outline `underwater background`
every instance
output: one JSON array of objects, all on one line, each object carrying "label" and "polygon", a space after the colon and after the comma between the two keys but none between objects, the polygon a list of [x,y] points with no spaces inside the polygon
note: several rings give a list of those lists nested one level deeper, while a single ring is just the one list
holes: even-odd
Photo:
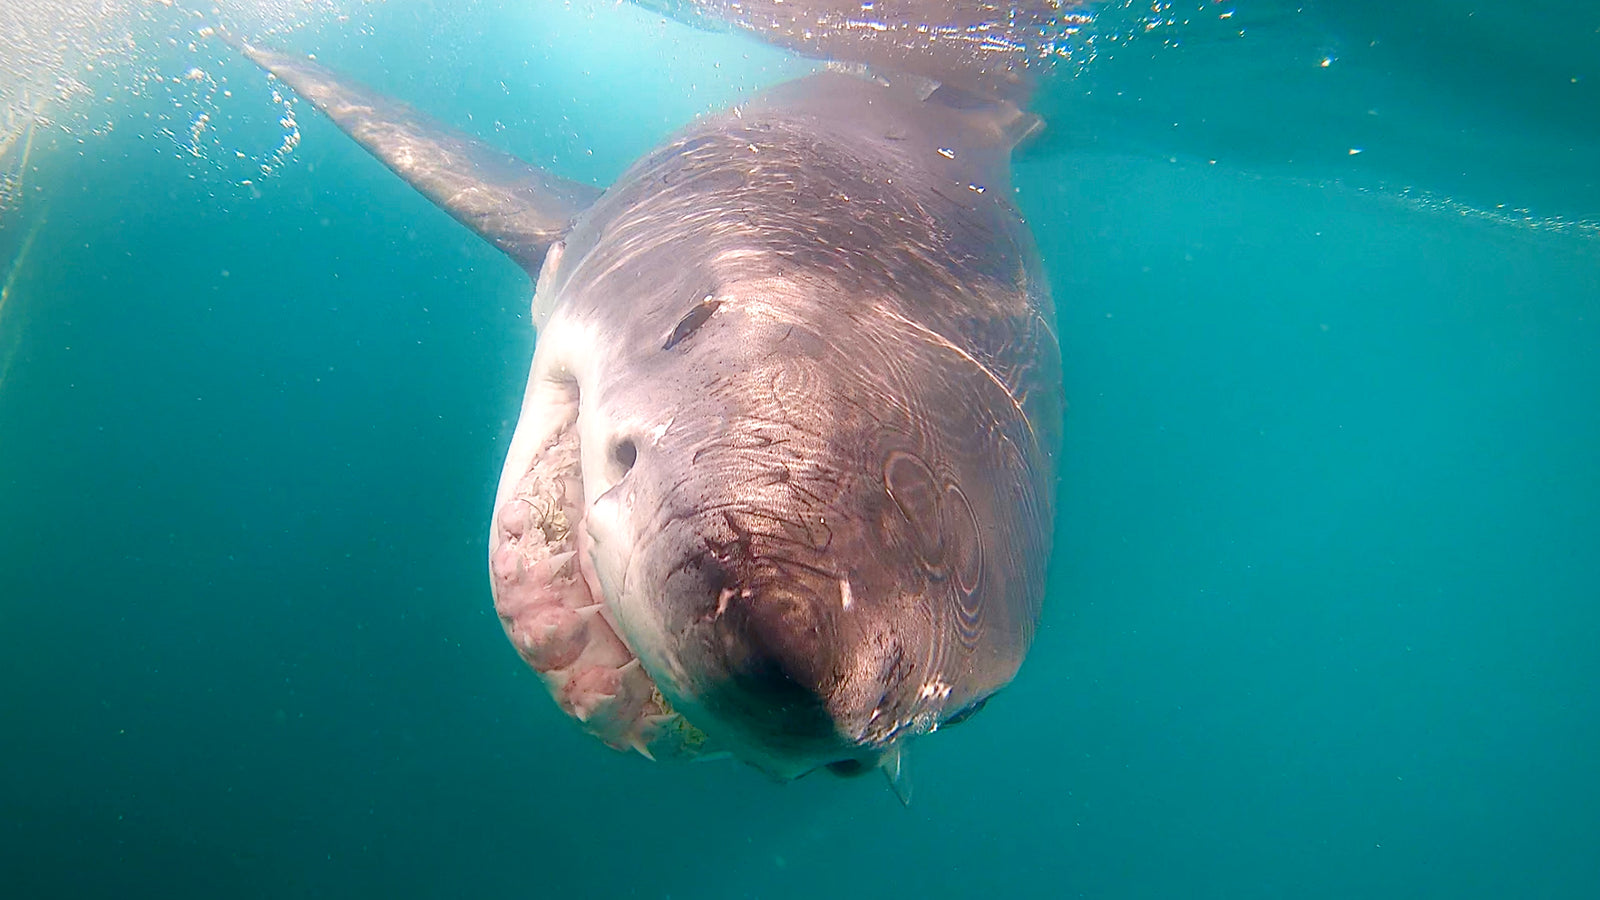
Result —
[{"label": "underwater background", "polygon": [[972,721],[914,745],[915,801],[904,809],[880,779],[814,776],[783,786],[733,762],[666,765],[608,751],[569,723],[505,641],[486,590],[486,520],[532,350],[529,280],[211,34],[218,21],[319,59],[560,174],[604,184],[678,125],[810,66],[733,35],[704,33],[610,1],[166,4],[0,0],[0,724],[0,890],[6,897],[589,897],[1596,898],[1600,882],[1600,4],[1418,2],[1106,4],[1038,101],[1049,130],[1017,155],[1017,200],[1037,233],[1059,310],[1068,410],[1055,556],[1043,625],[1021,676]]}]

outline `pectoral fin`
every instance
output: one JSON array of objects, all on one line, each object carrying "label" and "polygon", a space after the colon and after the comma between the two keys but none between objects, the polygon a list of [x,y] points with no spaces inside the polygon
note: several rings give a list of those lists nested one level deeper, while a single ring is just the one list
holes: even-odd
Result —
[{"label": "pectoral fin", "polygon": [[575,217],[601,194],[598,188],[554,176],[467,135],[437,122],[409,106],[343,78],[315,62],[247,45],[240,46],[248,57],[329,116],[336,125],[417,190],[471,230],[495,245],[531,273],[536,274],[549,246],[564,235]]},{"label": "pectoral fin", "polygon": [[902,742],[885,753],[879,764],[893,792],[904,806],[910,806],[912,791],[912,783],[907,760],[907,747]]}]

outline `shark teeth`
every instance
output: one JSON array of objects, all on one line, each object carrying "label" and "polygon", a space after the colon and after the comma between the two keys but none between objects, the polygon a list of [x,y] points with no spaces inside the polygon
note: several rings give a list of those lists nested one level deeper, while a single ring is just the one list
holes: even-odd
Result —
[{"label": "shark teeth", "polygon": [[[588,565],[580,565],[585,503],[576,419],[567,409],[533,456],[532,463],[495,512],[490,571],[496,610],[509,639],[525,662],[537,672],[560,707],[594,736],[619,751],[636,751],[648,759],[696,757],[705,749],[706,736],[671,708],[635,655],[605,616],[604,596]],[[556,403],[544,407],[558,412]]]}]

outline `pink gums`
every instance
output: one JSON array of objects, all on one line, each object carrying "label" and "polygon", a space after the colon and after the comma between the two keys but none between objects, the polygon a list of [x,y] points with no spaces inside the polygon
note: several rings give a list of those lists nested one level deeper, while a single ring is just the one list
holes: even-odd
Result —
[{"label": "pink gums", "polygon": [[573,530],[566,522],[578,518],[577,508],[567,507],[559,524],[536,512],[550,507],[529,490],[550,485],[531,471],[496,515],[497,546],[489,560],[496,609],[507,634],[522,658],[540,675],[561,708],[607,745],[620,750],[636,749],[648,758],[665,749],[670,755],[694,755],[704,738],[667,707],[647,673],[605,616],[601,590],[588,558],[588,537],[581,524]]}]

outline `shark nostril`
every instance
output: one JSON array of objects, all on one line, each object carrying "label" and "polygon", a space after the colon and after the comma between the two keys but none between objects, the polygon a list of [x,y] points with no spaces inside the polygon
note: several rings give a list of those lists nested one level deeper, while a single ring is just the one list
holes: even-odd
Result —
[{"label": "shark nostril", "polygon": [[637,447],[634,441],[628,438],[621,438],[613,443],[610,456],[616,467],[616,479],[619,480],[630,472],[637,460]]}]

